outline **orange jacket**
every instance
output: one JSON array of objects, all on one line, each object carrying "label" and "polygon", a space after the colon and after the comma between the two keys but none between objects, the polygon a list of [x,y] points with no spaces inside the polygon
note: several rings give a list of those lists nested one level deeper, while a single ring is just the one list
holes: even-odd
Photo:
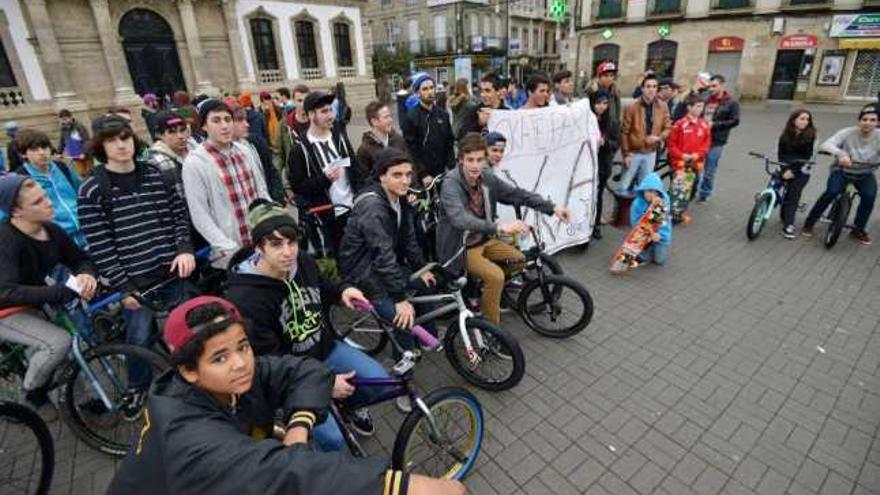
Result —
[{"label": "orange jacket", "polygon": [[686,116],[676,121],[667,140],[667,146],[669,159],[675,168],[679,168],[683,161],[682,155],[696,153],[698,156],[695,162],[699,163],[703,162],[709,149],[711,142],[711,127],[706,120],[701,117],[697,121],[692,121]]},{"label": "orange jacket", "polygon": [[661,141],[665,140],[669,134],[671,125],[667,104],[655,98],[653,105],[653,119],[651,132],[646,132],[645,125],[645,110],[641,99],[637,99],[625,109],[621,125],[621,150],[624,155],[635,152],[642,153],[654,151],[660,146],[660,142],[650,145],[645,140],[647,135],[654,135],[659,137]]}]

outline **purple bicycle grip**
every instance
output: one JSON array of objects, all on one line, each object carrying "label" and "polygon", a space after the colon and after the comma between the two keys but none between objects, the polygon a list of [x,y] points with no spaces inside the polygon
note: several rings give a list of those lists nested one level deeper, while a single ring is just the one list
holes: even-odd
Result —
[{"label": "purple bicycle grip", "polygon": [[410,330],[413,335],[425,346],[432,350],[436,350],[439,347],[440,343],[434,336],[420,325],[413,325]]},{"label": "purple bicycle grip", "polygon": [[366,311],[373,311],[373,305],[368,301],[360,299],[354,299],[350,301],[355,310]]}]

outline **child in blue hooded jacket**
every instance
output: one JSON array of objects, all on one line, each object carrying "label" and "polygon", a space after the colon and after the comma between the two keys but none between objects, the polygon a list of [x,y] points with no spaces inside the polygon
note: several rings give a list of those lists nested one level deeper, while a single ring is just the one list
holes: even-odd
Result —
[{"label": "child in blue hooded jacket", "polygon": [[657,265],[664,265],[669,255],[669,248],[672,238],[672,226],[670,212],[670,200],[662,181],[657,173],[650,173],[641,181],[636,190],[636,196],[631,206],[630,213],[630,220],[632,225],[636,225],[658,195],[662,200],[665,216],[663,223],[657,233],[653,242],[647,246],[639,256],[639,263],[652,262]]}]

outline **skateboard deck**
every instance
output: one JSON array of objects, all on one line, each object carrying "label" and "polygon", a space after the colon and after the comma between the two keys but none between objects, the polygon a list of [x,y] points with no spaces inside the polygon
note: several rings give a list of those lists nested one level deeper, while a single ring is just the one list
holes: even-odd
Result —
[{"label": "skateboard deck", "polygon": [[696,173],[692,167],[686,166],[683,170],[674,172],[671,187],[669,192],[670,198],[670,211],[673,221],[677,223],[681,221],[686,210],[687,210],[696,178]]},{"label": "skateboard deck", "polygon": [[622,245],[612,258],[610,272],[617,274],[624,273],[630,269],[633,263],[642,252],[651,242],[654,234],[658,232],[665,219],[665,214],[662,198],[656,198],[624,240]]}]

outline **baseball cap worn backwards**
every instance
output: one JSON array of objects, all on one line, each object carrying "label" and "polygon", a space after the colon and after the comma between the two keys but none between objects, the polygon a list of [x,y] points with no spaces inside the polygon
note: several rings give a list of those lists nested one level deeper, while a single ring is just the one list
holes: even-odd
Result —
[{"label": "baseball cap worn backwards", "polygon": [[[242,318],[240,312],[230,301],[214,296],[198,296],[179,305],[170,313],[164,325],[163,336],[165,342],[173,354],[196,337],[198,333],[211,326],[220,325],[228,326],[237,323],[242,323]],[[190,326],[187,322],[187,315],[192,309],[209,304],[218,304],[226,311],[226,315],[221,315],[211,321],[194,326]]]}]

